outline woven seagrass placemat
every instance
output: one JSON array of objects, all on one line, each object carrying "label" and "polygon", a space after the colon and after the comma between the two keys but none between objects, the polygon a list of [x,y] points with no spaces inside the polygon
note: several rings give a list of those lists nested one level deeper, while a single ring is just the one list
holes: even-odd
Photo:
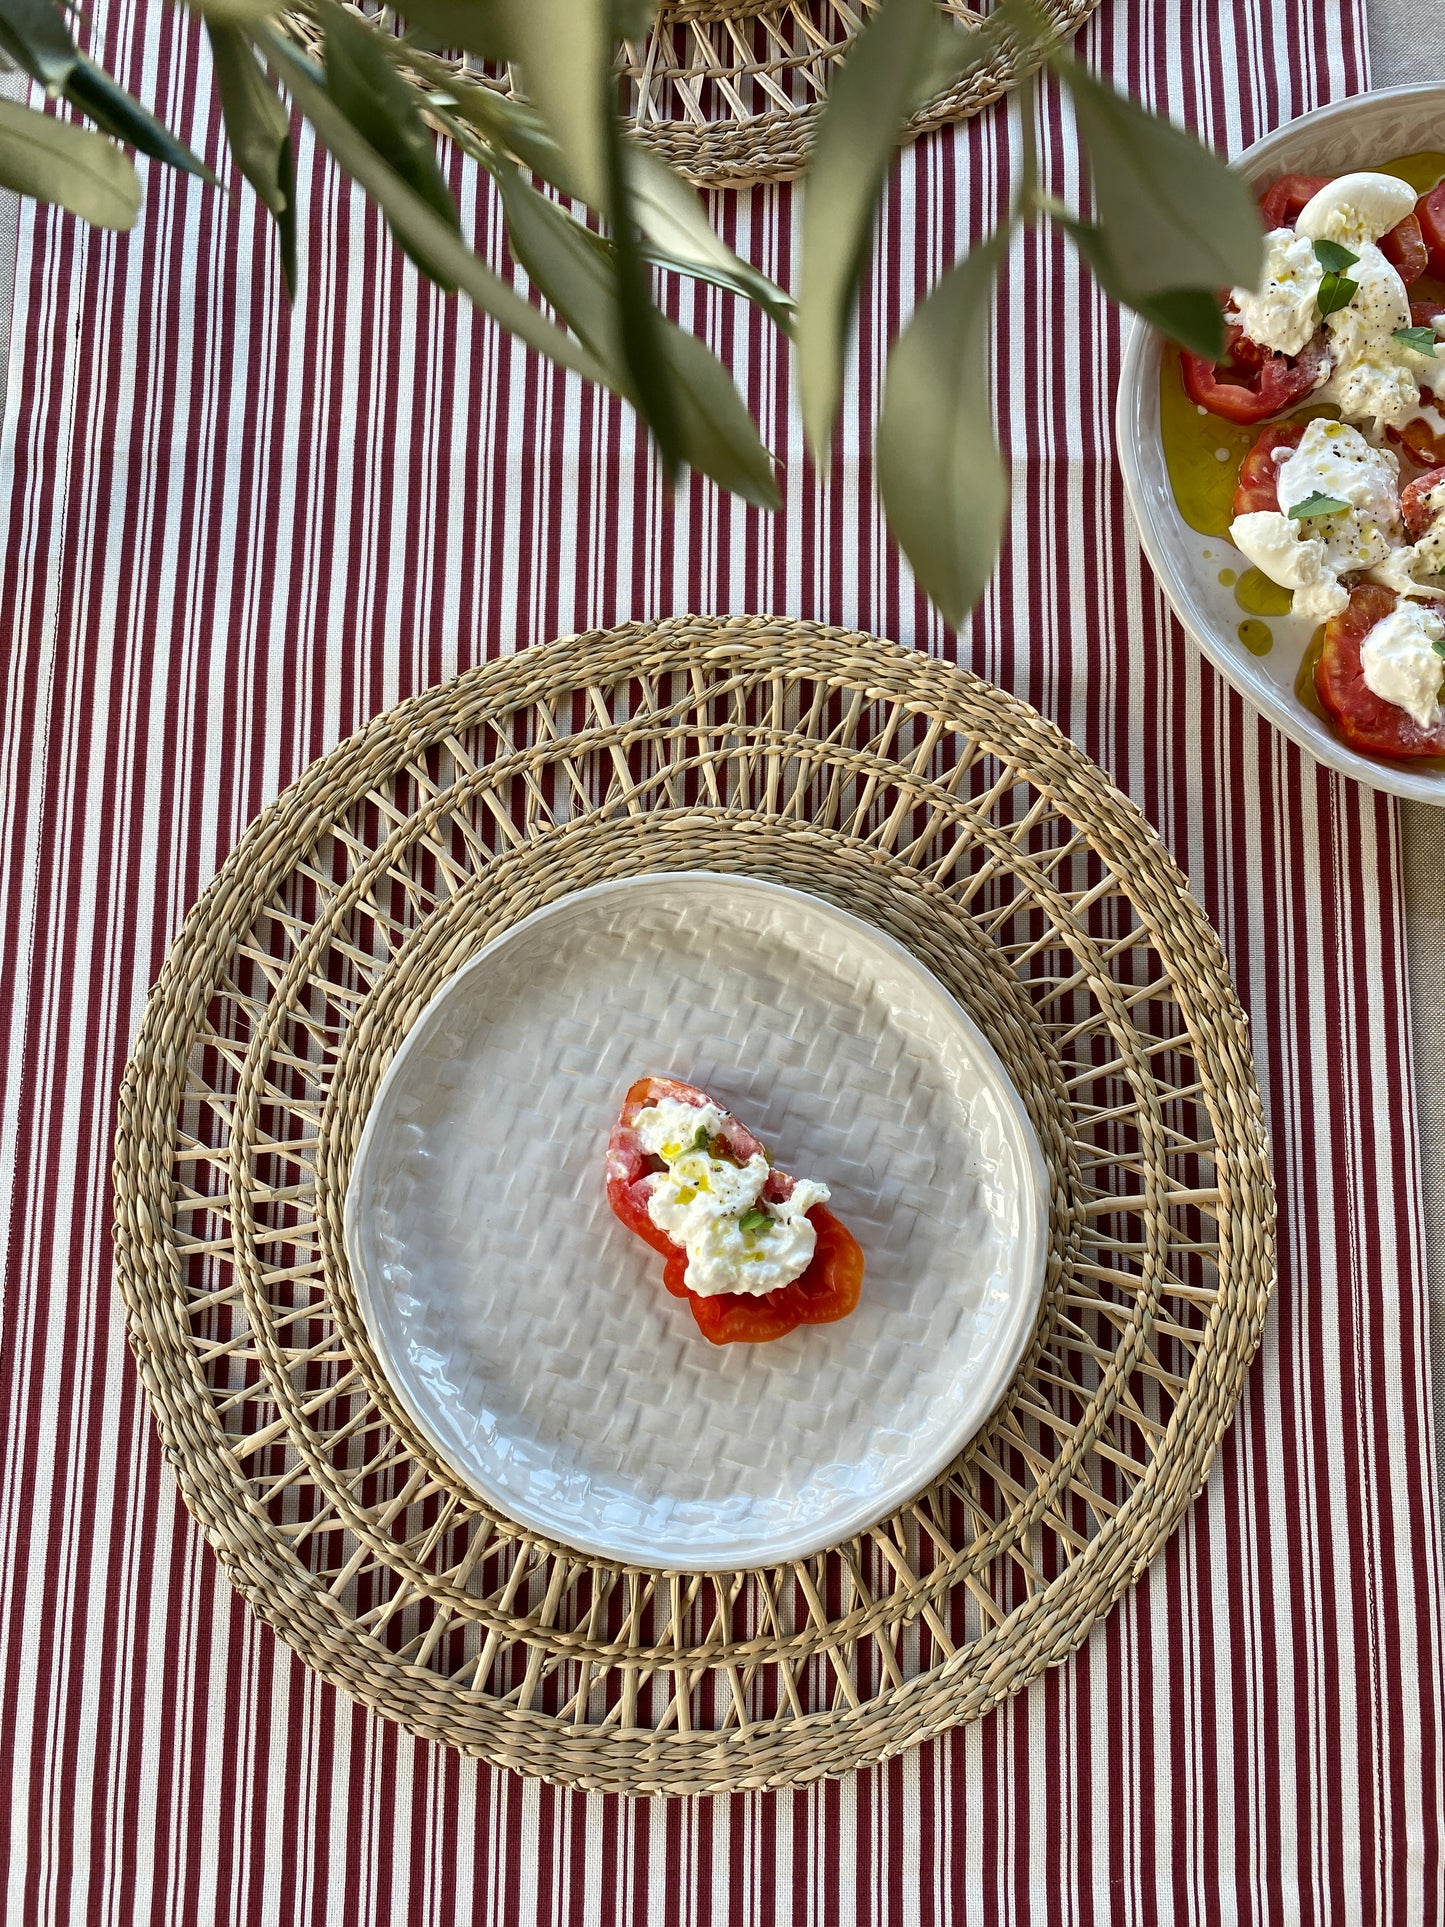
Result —
[{"label": "woven seagrass placemat", "polygon": [[[601,1790],[691,1792],[796,1783],[884,1757],[988,1709],[1070,1651],[1164,1543],[1206,1475],[1262,1329],[1273,1278],[1273,1193],[1247,1031],[1216,937],[1153,831],[1089,760],[1028,707],[959,669],[867,637],[779,619],[685,619],[575,637],[486,665],[389,712],[316,764],[255,823],[190,916],[153,992],[123,1090],[116,1150],[118,1267],[134,1354],[180,1487],[232,1581],[303,1658],[334,1683],[417,1732],[527,1772]],[[358,1135],[385,1065],[438,984],[485,940],[586,882],[668,868],[735,870],[808,889],[870,919],[920,956],[990,1036],[1032,1115],[1050,1172],[1052,1232],[1044,1308],[1033,1344],[1001,1408],[956,1463],[892,1517],[816,1558],[775,1570],[705,1575],[614,1567],[525,1533],[476,1499],[428,1449],[376,1366],[346,1272],[340,1212]]]},{"label": "woven seagrass placemat", "polygon": [[[646,40],[624,43],[617,67],[623,110],[638,138],[701,187],[733,187],[789,179],[802,172],[831,76],[878,0],[663,0]],[[1006,94],[1022,75],[1014,50],[1005,47],[921,106],[909,126],[909,138],[979,111]],[[1098,0],[1041,0],[1061,39],[1070,37],[1098,4]],[[986,20],[990,7],[940,0],[943,10],[968,28]],[[511,91],[510,81],[469,60],[466,69]]]}]

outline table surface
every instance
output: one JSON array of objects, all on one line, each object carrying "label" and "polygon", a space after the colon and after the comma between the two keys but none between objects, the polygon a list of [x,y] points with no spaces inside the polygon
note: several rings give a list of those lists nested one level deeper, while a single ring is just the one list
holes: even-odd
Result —
[{"label": "table surface", "polygon": [[[12,1920],[210,1920],[645,1920],[1435,1920],[1445,1902],[1440,1863],[1438,1550],[1410,1506],[1430,1422],[1415,1355],[1423,1324],[1409,1131],[1408,1060],[1370,997],[1398,997],[1398,868],[1402,868],[1439,1408],[1445,1388],[1445,896],[1445,813],[1392,805],[1329,778],[1248,718],[1168,625],[1097,453],[1117,336],[1085,298],[1077,370],[1051,360],[1034,393],[1063,401],[1067,434],[1029,446],[1023,487],[1048,491],[1066,553],[1107,538],[1122,559],[1105,585],[1128,638],[1121,669],[1095,659],[1099,695],[1070,680],[1058,609],[1010,578],[980,623],[977,661],[1076,733],[1158,822],[1219,921],[1255,1026],[1281,1184],[1282,1281],[1265,1349],[1205,1493],[1170,1548],[1074,1659],[989,1719],[876,1770],[797,1794],[629,1806],[522,1783],[411,1739],[325,1689],[243,1610],[174,1498],[125,1357],[94,1207],[17,1214],[5,1322],[5,1405],[27,1461],[0,1501],[0,1743],[16,1764],[0,1817]],[[183,616],[134,611],[106,659],[91,628],[16,649],[11,720],[43,701],[61,718],[33,754],[54,795],[37,862],[70,863],[58,816],[80,823],[63,906],[26,905],[9,926],[83,1013],[91,970],[95,1012],[64,1056],[64,1011],[11,1023],[63,1129],[94,1140],[76,1177],[101,1185],[109,1094],[144,991],[180,916],[255,807],[308,758],[406,688],[450,674],[467,657],[414,585],[420,567],[386,501],[426,501],[438,461],[473,517],[496,523],[499,580],[470,606],[483,651],[656,608],[776,606],[947,647],[886,556],[850,416],[844,465],[815,497],[797,454],[775,534],[684,496],[632,606],[601,548],[623,542],[586,465],[613,461],[626,513],[650,514],[625,429],[563,402],[517,358],[511,388],[476,349],[490,407],[430,391],[442,451],[370,446],[360,392],[368,342],[346,291],[375,275],[388,321],[411,348],[427,337],[414,296],[344,190],[317,174],[311,219],[338,222],[357,253],[317,251],[313,295],[340,372],[333,410],[320,409],[314,346],[292,333],[293,388],[353,491],[349,573],[306,553],[286,604],[273,559],[291,531],[252,534],[277,609],[216,660]],[[112,245],[46,255],[75,325],[27,310],[54,384],[93,379],[117,503],[137,475],[172,519],[144,536],[162,549],[182,526],[165,482],[172,393],[155,372],[206,305],[235,300],[234,333],[166,378],[216,389],[216,357],[277,348],[233,293],[266,245],[152,172],[157,219],[138,240],[170,335],[149,333],[143,290],[115,293]],[[1312,33],[1326,98],[1363,87],[1365,20],[1375,85],[1418,78],[1434,0],[1258,0],[1222,15],[1210,0],[1105,0],[1084,41],[1092,61],[1236,147],[1310,100],[1289,64]],[[864,309],[865,370],[937,223],[969,220],[970,162],[987,185],[1002,162],[995,115],[906,155],[896,222]],[[141,734],[113,849],[86,816],[111,728],[129,744],[136,710],[170,701],[179,724]],[[4,454],[13,478],[29,433],[77,448],[76,411],[44,416],[16,336]],[[1316,945],[1339,944],[1340,1065],[1309,1054]],[[787,278],[786,194],[730,212],[733,241]],[[1288,909],[1250,898],[1270,859],[1259,811],[1309,855]],[[1146,707],[1177,704],[1183,740],[1212,742],[1221,768],[1162,773]],[[133,366],[75,375],[73,348],[93,310],[124,326]],[[224,561],[237,509],[188,441],[176,469],[216,510]],[[1007,297],[1020,330],[1048,292],[1045,255],[1027,255]],[[730,349],[756,396],[786,392],[752,337]],[[1043,640],[1033,663],[1008,643],[1014,597]],[[218,125],[202,88],[192,141],[214,160]],[[74,509],[99,555],[108,511],[87,495]],[[124,391],[134,381],[165,419],[129,422]],[[55,581],[99,565],[80,548],[61,551]],[[417,609],[431,625],[409,654],[395,629]],[[168,753],[211,783],[203,797],[162,766]],[[216,278],[200,288],[175,272],[188,249]],[[143,646],[166,619],[173,664]],[[1216,85],[1227,60],[1239,63],[1241,98]],[[16,257],[0,227],[0,299]],[[372,659],[349,644],[351,622],[375,639]],[[156,45],[146,42],[150,98],[160,93]],[[453,529],[464,577],[477,555]],[[86,1053],[104,1064],[84,1096]],[[550,539],[568,566],[538,565]]]}]

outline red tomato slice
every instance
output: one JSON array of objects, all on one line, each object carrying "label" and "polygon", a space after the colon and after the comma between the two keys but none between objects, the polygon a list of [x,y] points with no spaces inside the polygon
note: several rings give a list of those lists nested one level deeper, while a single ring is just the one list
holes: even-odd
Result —
[{"label": "red tomato slice", "polygon": [[[663,1165],[643,1149],[633,1125],[639,1111],[667,1097],[699,1108],[711,1101],[703,1091],[677,1080],[648,1077],[631,1085],[609,1140],[607,1163],[607,1194],[617,1217],[665,1259],[664,1283],[670,1294],[687,1299],[698,1327],[711,1343],[760,1342],[783,1336],[801,1324],[831,1322],[849,1315],[858,1304],[864,1269],[863,1252],[845,1226],[820,1203],[806,1214],[816,1233],[815,1253],[806,1270],[790,1283],[762,1296],[734,1292],[705,1297],[691,1292],[684,1283],[688,1257],[651,1219],[646,1208],[652,1177]],[[728,1114],[717,1137],[740,1162],[764,1152],[761,1142]],[[774,1167],[761,1194],[768,1202],[781,1202],[792,1193],[794,1178]]]},{"label": "red tomato slice", "polygon": [[1353,589],[1348,607],[1325,626],[1322,651],[1314,673],[1315,688],[1342,742],[1366,754],[1399,758],[1445,755],[1445,723],[1433,730],[1423,730],[1406,711],[1379,698],[1365,686],[1361,658],[1362,643],[1370,630],[1396,607],[1396,592],[1377,585],[1365,584]]},{"label": "red tomato slice", "polygon": [[1432,490],[1445,482],[1445,464],[1428,470],[1413,480],[1403,489],[1400,499],[1401,513],[1408,532],[1417,540],[1427,532],[1434,520],[1434,513],[1426,498]]},{"label": "red tomato slice", "polygon": [[1247,513],[1265,511],[1279,512],[1278,479],[1279,462],[1275,451],[1296,448],[1304,435],[1304,423],[1275,425],[1263,431],[1245,457],[1240,469],[1233,505],[1233,513],[1236,517]]},{"label": "red tomato slice", "polygon": [[1298,356],[1266,354],[1253,365],[1237,365],[1221,374],[1218,365],[1186,351],[1180,351],[1181,374],[1186,393],[1196,404],[1221,417],[1247,426],[1280,415],[1309,396],[1328,366],[1330,351],[1322,330]]},{"label": "red tomato slice", "polygon": [[1411,285],[1423,276],[1428,266],[1429,259],[1420,223],[1415,213],[1411,213],[1381,238],[1379,245],[1386,258],[1396,269],[1405,286]]},{"label": "red tomato slice", "polygon": [[1436,275],[1445,277],[1445,180],[1417,201],[1415,214],[1427,253],[1429,269]]},{"label": "red tomato slice", "polygon": [[1266,231],[1293,226],[1307,202],[1335,177],[1288,174],[1281,177],[1258,198]]}]

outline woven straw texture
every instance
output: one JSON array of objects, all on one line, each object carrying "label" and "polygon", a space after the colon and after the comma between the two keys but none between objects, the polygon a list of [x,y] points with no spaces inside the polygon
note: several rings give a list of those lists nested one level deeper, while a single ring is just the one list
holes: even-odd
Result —
[{"label": "woven straw texture", "polygon": [[[191,915],[156,985],[123,1089],[116,1154],[118,1266],[135,1358],[183,1492],[234,1584],[309,1664],[362,1701],[420,1733],[523,1771],[593,1789],[677,1793],[792,1784],[882,1758],[988,1709],[1071,1651],[1162,1545],[1202,1483],[1260,1336],[1273,1280],[1273,1195],[1246,1027],[1215,935],[1150,828],[1084,755],[1026,706],[953,667],[865,637],[792,621],[699,618],[590,634],[492,663],[389,712],[314,766],[255,823]],[[870,919],[919,955],[991,1038],[1030,1110],[1050,1172],[1051,1250],[1039,1331],[1002,1407],[961,1458],[916,1499],[858,1538],[785,1569],[705,1576],[615,1568],[535,1539],[488,1510],[433,1456],[377,1370],[346,1272],[340,1214],[356,1142],[384,1067],[439,983],[480,944],[547,901],[590,881],[671,867],[734,870],[810,890]]]},{"label": "woven straw texture", "polygon": [[[832,72],[878,0],[663,0],[646,41],[624,44],[618,66],[623,111],[638,136],[665,160],[702,187],[733,187],[792,178],[802,172]],[[1007,93],[1021,76],[1015,51],[1005,47],[923,105],[909,125],[909,138],[977,112]],[[1074,34],[1099,0],[1042,0],[1062,40]],[[980,25],[990,9],[941,0],[942,9],[966,27]],[[511,83],[469,59],[467,69],[514,92]]]}]

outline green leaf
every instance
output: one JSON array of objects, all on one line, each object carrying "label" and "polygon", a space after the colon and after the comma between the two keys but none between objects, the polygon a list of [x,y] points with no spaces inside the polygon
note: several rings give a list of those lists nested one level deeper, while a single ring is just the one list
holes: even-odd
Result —
[{"label": "green leaf", "polygon": [[0,48],[16,66],[40,83],[53,97],[61,92],[80,56],[61,9],[49,0],[5,0],[0,12]]},{"label": "green leaf", "polygon": [[219,96],[232,157],[276,222],[287,295],[294,298],[296,279],[296,235],[293,160],[290,135],[290,117],[261,68],[245,32],[208,14],[206,22]]},{"label": "green leaf", "polygon": [[0,99],[0,184],[18,193],[60,206],[95,226],[127,231],[133,226],[141,204],[140,184],[130,158],[100,133]]},{"label": "green leaf", "polygon": [[986,376],[988,327],[995,276],[1007,250],[1010,230],[1005,226],[942,277],[903,330],[890,355],[877,441],[877,468],[880,491],[891,527],[923,590],[952,624],[959,625],[985,588],[995,564],[1008,506],[1009,484],[990,419]]},{"label": "green leaf", "polygon": [[644,254],[654,263],[743,296],[755,304],[786,333],[793,331],[794,307],[791,297],[760,271],[743,262],[716,234],[695,191],[666,165],[646,151],[629,143],[625,151],[632,215],[644,236]]},{"label": "green leaf", "polygon": [[1322,278],[1317,295],[1317,304],[1322,318],[1341,310],[1349,305],[1358,289],[1358,283],[1332,271]]},{"label": "green leaf", "polygon": [[1222,358],[1225,346],[1225,326],[1217,294],[1209,288],[1185,288],[1170,290],[1158,295],[1130,299],[1102,229],[1079,220],[1058,204],[1043,198],[1038,204],[1071,235],[1079,251],[1108,295],[1134,311],[1181,346],[1214,362]]},{"label": "green leaf", "polygon": [[1004,0],[978,25],[966,25],[945,17],[946,32],[940,36],[922,78],[920,100],[929,100],[1001,53],[1010,54],[1015,74],[1036,65],[1045,52],[1062,38],[1059,26],[1034,0]]},{"label": "green leaf", "polygon": [[211,170],[155,116],[115,82],[109,75],[82,56],[77,60],[64,87],[64,97],[109,134],[177,170],[194,175],[212,186],[217,184]]},{"label": "green leaf", "polygon": [[1303,519],[1336,514],[1349,510],[1350,504],[1338,498],[1317,491],[1293,506],[1287,512],[1288,519]]},{"label": "green leaf", "polygon": [[617,0],[617,26],[620,37],[633,42],[641,41],[649,34],[655,17],[657,0]]},{"label": "green leaf", "polygon": [[608,126],[612,113],[613,8],[604,0],[494,0],[521,75],[523,89],[565,157],[585,201],[603,213],[612,213],[612,188]]},{"label": "green leaf", "polygon": [[525,344],[587,380],[607,384],[606,373],[593,356],[552,323],[468,248],[450,224],[361,137],[314,79],[309,66],[282,33],[269,28],[262,31],[267,54],[322,144],[382,209],[394,233],[436,260],[456,286],[478,307]]},{"label": "green leaf", "polygon": [[1104,233],[1120,298],[1132,306],[1150,297],[1181,289],[1258,286],[1266,256],[1259,210],[1246,183],[1195,137],[1108,87],[1066,56],[1056,53],[1050,61],[1069,86],[1092,180],[1097,226]]},{"label": "green leaf", "polygon": [[407,22],[435,44],[449,50],[464,50],[499,65],[507,63],[513,55],[503,8],[488,0],[410,0],[397,8]]},{"label": "green leaf", "polygon": [[[379,39],[361,21],[331,0],[325,0],[322,10],[327,91],[346,118],[390,169],[459,235],[460,224],[453,198],[437,163],[434,136],[422,118],[414,92],[400,76]],[[392,233],[421,271],[451,292],[457,285],[437,258],[417,253],[414,243],[393,224]]]},{"label": "green leaf", "polygon": [[763,1231],[771,1227],[774,1221],[772,1213],[765,1208],[755,1206],[743,1213],[739,1220],[739,1230],[745,1234]]},{"label": "green leaf", "polygon": [[876,206],[900,135],[934,79],[942,37],[951,32],[932,0],[886,0],[857,37],[833,78],[818,126],[803,199],[801,255],[796,333],[800,398],[806,434],[821,461],[827,449],[840,394],[850,318],[871,237]]},{"label": "green leaf", "polygon": [[1405,328],[1393,331],[1393,338],[1414,351],[1432,358],[1436,357],[1439,344],[1439,339],[1433,327],[1427,326]]},{"label": "green leaf", "polygon": [[1360,256],[1342,245],[1327,239],[1316,239],[1313,244],[1313,252],[1321,267],[1328,272],[1339,274],[1358,263]]},{"label": "green leaf", "polygon": [[[525,182],[515,170],[501,165],[496,171],[512,251],[537,287],[574,329],[607,372],[608,384],[636,405],[636,394],[623,342],[614,246]],[[780,500],[771,460],[733,380],[706,344],[659,317],[659,353],[676,412],[678,459],[757,507],[776,508]]]}]

